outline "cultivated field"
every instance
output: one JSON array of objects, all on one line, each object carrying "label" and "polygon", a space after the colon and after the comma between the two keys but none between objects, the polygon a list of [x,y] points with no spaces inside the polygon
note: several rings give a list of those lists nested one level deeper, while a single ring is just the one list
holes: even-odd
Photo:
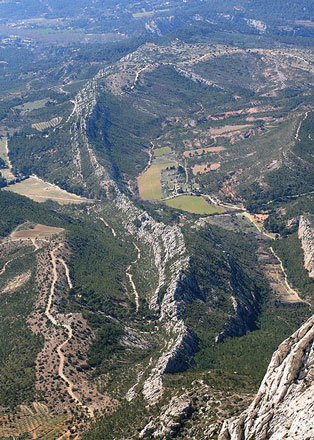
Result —
[{"label": "cultivated field", "polygon": [[39,131],[43,131],[47,129],[56,127],[61,122],[62,118],[63,117],[58,117],[54,118],[49,121],[36,123],[32,124],[32,128],[34,128]]},{"label": "cultivated field", "polygon": [[211,164],[200,164],[193,166],[192,171],[193,175],[195,176],[198,174],[206,174],[207,172],[214,171],[218,170],[220,167],[221,166],[220,163],[215,163]]},{"label": "cultivated field", "polygon": [[192,213],[199,214],[205,214],[224,213],[225,209],[221,207],[209,204],[203,197],[199,196],[182,195],[168,200],[166,202],[167,205],[171,207]]},{"label": "cultivated field", "polygon": [[161,147],[163,148],[158,148],[154,150],[154,156],[156,157],[160,157],[164,155],[170,154],[172,150],[171,149],[170,147]]},{"label": "cultivated field", "polygon": [[247,125],[235,125],[233,126],[229,125],[217,128],[212,128],[210,129],[210,133],[215,136],[223,135],[228,133],[242,130],[246,129],[251,128],[254,126],[250,124],[245,124]]},{"label": "cultivated field", "polygon": [[21,225],[17,228],[11,233],[10,238],[15,239],[29,239],[36,238],[38,239],[50,237],[50,236],[61,233],[65,229],[45,225],[37,224],[27,228],[30,223]]},{"label": "cultivated field", "polygon": [[7,157],[6,142],[6,138],[0,138],[0,158],[4,160],[5,162],[7,161]]},{"label": "cultivated field", "polygon": [[184,153],[183,153],[186,158],[190,157],[194,155],[200,155],[204,153],[202,152],[209,153],[215,153],[224,151],[226,149],[223,147],[204,147],[206,148],[201,148],[197,149],[184,151]]},{"label": "cultivated field", "polygon": [[177,166],[176,162],[170,162],[162,164],[154,164],[149,167],[142,175],[137,178],[138,185],[140,198],[143,200],[160,200],[163,196],[162,192],[161,179],[161,174],[162,170],[166,169],[172,166]]},{"label": "cultivated field", "polygon": [[26,112],[38,109],[43,108],[49,100],[50,99],[46,98],[45,99],[27,102],[21,105],[16,106],[15,108],[23,111]]},{"label": "cultivated field", "polygon": [[3,439],[21,438],[26,439],[34,439],[38,438],[48,440],[59,438],[66,432],[64,425],[67,419],[67,415],[52,415],[44,404],[35,402],[30,406],[21,405],[18,414],[0,415],[0,438]]},{"label": "cultivated field", "polygon": [[23,195],[35,201],[40,202],[44,202],[48,200],[52,200],[60,204],[78,204],[88,202],[89,200],[66,191],[61,189],[55,185],[51,184],[33,176],[23,181],[9,186],[3,189],[22,195]]}]

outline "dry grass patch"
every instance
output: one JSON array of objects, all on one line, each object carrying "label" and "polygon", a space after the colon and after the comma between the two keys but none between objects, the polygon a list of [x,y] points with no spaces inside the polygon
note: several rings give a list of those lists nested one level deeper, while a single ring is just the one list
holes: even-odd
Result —
[{"label": "dry grass patch", "polygon": [[187,151],[183,151],[185,152],[183,153],[186,158],[190,157],[194,155],[201,155],[204,153],[202,152],[209,153],[214,153],[221,152],[225,150],[225,147],[206,147],[204,148],[196,149]]},{"label": "dry grass patch", "polygon": [[250,128],[254,127],[253,126],[252,124],[245,124],[243,125],[227,125],[222,127],[216,128],[211,128],[210,131],[211,135],[216,136],[222,135],[238,131],[241,131]]},{"label": "dry grass patch", "polygon": [[13,185],[11,185],[5,188],[4,189],[27,197],[35,201],[40,202],[44,202],[48,200],[51,200],[63,205],[64,204],[77,204],[89,202],[89,200],[87,199],[68,192],[62,189],[57,186],[44,181],[41,179],[33,176],[29,178]]},{"label": "dry grass patch", "polygon": [[38,224],[30,228],[25,229],[25,224],[20,226],[11,233],[10,238],[15,239],[38,239],[47,238],[53,235],[58,234],[64,231],[64,229],[55,227]]},{"label": "dry grass patch", "polygon": [[192,168],[192,172],[195,177],[198,174],[205,174],[211,171],[215,171],[219,169],[221,165],[219,164],[221,163],[215,163],[211,164],[200,164],[196,165]]},{"label": "dry grass patch", "polygon": [[161,179],[161,174],[162,170],[164,170],[173,166],[177,166],[177,162],[170,162],[162,164],[154,164],[149,167],[144,173],[137,178],[138,185],[140,198],[143,200],[160,200],[163,196],[162,192]]}]

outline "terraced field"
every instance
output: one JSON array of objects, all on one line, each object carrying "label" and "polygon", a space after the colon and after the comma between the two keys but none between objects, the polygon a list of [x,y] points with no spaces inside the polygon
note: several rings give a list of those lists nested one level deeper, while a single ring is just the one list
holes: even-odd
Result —
[{"label": "terraced field", "polygon": [[36,123],[32,124],[32,128],[34,128],[39,131],[43,131],[50,128],[53,128],[60,124],[62,117],[57,117],[55,118],[54,118],[49,121]]},{"label": "terraced field", "polygon": [[21,405],[18,412],[15,414],[6,414],[0,415],[0,439],[20,438],[22,434],[24,439],[43,439],[47,440],[51,439],[55,439],[62,435],[66,431],[64,425],[68,417],[66,414],[51,414],[46,405],[35,401],[31,406]]}]

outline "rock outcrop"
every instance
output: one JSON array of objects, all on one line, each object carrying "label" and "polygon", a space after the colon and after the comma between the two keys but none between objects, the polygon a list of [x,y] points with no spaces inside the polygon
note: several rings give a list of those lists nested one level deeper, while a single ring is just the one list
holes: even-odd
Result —
[{"label": "rock outcrop", "polygon": [[178,397],[176,396],[172,398],[168,405],[162,408],[160,415],[157,420],[151,420],[144,428],[140,433],[139,438],[144,439],[171,439],[177,433],[180,428],[182,424],[183,420],[189,417],[192,411],[192,407],[190,399],[185,395]]},{"label": "rock outcrop", "polygon": [[[185,307],[185,303],[193,298],[198,291],[197,284],[189,272],[189,258],[181,229],[177,226],[168,226],[163,223],[155,221],[148,213],[136,207],[132,201],[124,194],[120,190],[106,165],[99,161],[89,141],[87,123],[97,104],[97,97],[101,89],[101,84],[110,71],[110,67],[101,71],[78,93],[75,103],[75,110],[70,118],[72,139],[72,148],[77,179],[84,185],[86,179],[91,179],[102,189],[109,199],[113,200],[122,220],[125,230],[149,248],[152,256],[158,277],[157,287],[149,299],[149,308],[155,312],[166,335],[163,348],[158,359],[154,363],[148,377],[142,385],[142,393],[149,403],[154,403],[162,396],[162,376],[166,373],[181,371],[187,368],[191,363],[190,359],[197,350],[197,336],[186,326],[182,317]],[[140,389],[136,385],[127,396],[135,396],[135,388]],[[86,157],[83,168],[79,157]]]},{"label": "rock outcrop", "polygon": [[301,242],[302,247],[304,254],[304,265],[305,269],[309,272],[309,277],[314,278],[314,231],[309,218],[305,216],[300,216],[298,235]]},{"label": "rock outcrop", "polygon": [[233,313],[226,322],[223,330],[219,333],[215,339],[216,343],[222,342],[229,337],[241,336],[252,330],[256,329],[256,319],[258,315],[260,306],[260,294],[255,287],[250,285],[247,275],[243,272],[241,268],[231,256],[229,256],[229,264],[231,277],[230,280],[230,288],[232,293],[231,298],[233,309]]},{"label": "rock outcrop", "polygon": [[284,439],[295,440],[310,440],[314,438],[314,318],[313,315],[299,330],[281,344],[273,356],[266,374],[255,399],[246,411],[238,418],[225,421],[218,440],[280,440]]}]

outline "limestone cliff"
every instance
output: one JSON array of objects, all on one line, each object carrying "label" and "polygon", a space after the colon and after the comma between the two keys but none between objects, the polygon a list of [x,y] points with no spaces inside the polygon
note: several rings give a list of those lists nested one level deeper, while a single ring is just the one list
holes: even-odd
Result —
[{"label": "limestone cliff", "polygon": [[314,235],[313,230],[310,219],[306,216],[300,216],[298,235],[301,242],[302,247],[304,254],[304,265],[305,269],[309,272],[309,276],[314,279]]},{"label": "limestone cliff", "polygon": [[280,440],[286,438],[292,440],[309,440],[314,438],[314,343],[314,315],[299,330],[281,344],[273,356],[266,374],[255,399],[246,411],[238,418],[225,421],[218,440]]},{"label": "limestone cliff", "polygon": [[[168,226],[163,223],[155,221],[149,214],[142,210],[137,208],[134,204],[119,188],[106,164],[99,161],[89,141],[87,130],[87,122],[91,116],[97,103],[97,97],[102,89],[105,75],[108,83],[109,68],[99,72],[78,94],[75,101],[75,109],[69,119],[71,125],[73,161],[76,181],[84,187],[90,179],[100,187],[109,199],[113,200],[119,213],[126,232],[134,236],[146,247],[150,249],[158,279],[157,285],[149,300],[149,306],[157,315],[165,337],[164,347],[158,358],[152,366],[144,383],[137,382],[127,393],[127,397],[130,401],[142,389],[143,396],[151,403],[155,403],[161,396],[163,391],[162,376],[166,373],[181,371],[189,366],[193,355],[197,349],[197,337],[186,325],[182,318],[186,302],[191,300],[197,291],[197,285],[189,272],[189,258],[181,229],[177,226]],[[87,161],[80,160],[84,156]]]}]

